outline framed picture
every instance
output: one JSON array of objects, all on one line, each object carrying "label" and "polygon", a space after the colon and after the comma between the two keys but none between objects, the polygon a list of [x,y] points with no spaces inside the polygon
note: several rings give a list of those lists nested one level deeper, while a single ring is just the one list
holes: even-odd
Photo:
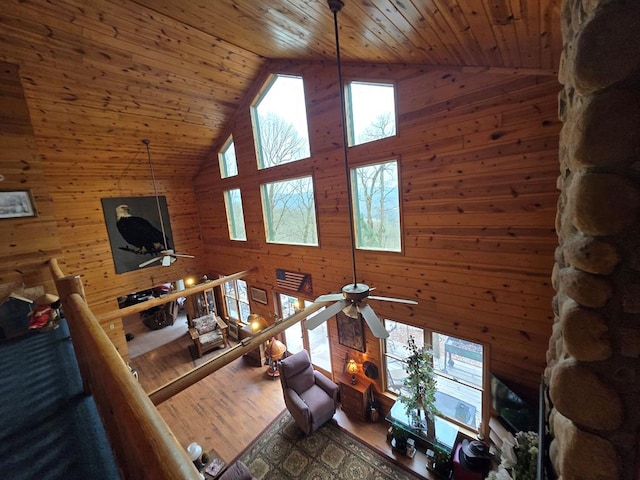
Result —
[{"label": "framed picture", "polygon": [[[165,228],[167,247],[174,248],[173,239],[166,198],[165,196],[159,196],[157,201],[155,196],[146,196],[144,197],[114,197],[101,199],[107,232],[109,240],[116,273],[119,274],[140,269],[139,264],[156,256],[159,252],[141,248],[142,243],[131,243],[132,236],[128,235],[120,219],[124,217],[135,217],[135,220],[149,225],[148,229],[136,231],[139,240],[143,241],[156,235],[161,235],[161,224]],[[161,265],[157,262],[143,268]],[[160,220],[160,213],[162,217],[162,224]]]},{"label": "framed picture", "polygon": [[255,287],[250,287],[251,297],[251,299],[259,303],[264,304],[268,304],[267,293],[266,291]]},{"label": "framed picture", "polygon": [[30,191],[26,190],[24,191],[0,191],[0,218],[34,217],[36,214],[32,197]]},{"label": "framed picture", "polygon": [[360,314],[358,318],[352,318],[341,312],[336,315],[338,332],[338,339],[340,344],[349,348],[362,352],[366,351],[362,319]]}]

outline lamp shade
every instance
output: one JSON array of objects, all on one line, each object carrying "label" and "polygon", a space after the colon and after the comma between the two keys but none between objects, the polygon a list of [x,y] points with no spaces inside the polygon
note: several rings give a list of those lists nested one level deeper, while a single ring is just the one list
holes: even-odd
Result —
[{"label": "lamp shade", "polygon": [[357,373],[358,369],[358,366],[354,359],[350,359],[347,364],[347,372],[353,375],[353,374]]},{"label": "lamp shade", "polygon": [[286,345],[282,342],[272,337],[268,346],[265,353],[272,361],[278,360],[283,356],[287,349]]},{"label": "lamp shade", "polygon": [[258,314],[252,313],[246,318],[251,327],[252,332],[257,333],[263,329],[267,326],[267,322],[265,318]]}]

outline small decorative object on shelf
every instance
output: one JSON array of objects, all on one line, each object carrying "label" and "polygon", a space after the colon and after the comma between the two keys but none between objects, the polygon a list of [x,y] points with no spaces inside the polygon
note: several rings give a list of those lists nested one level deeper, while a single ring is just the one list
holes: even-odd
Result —
[{"label": "small decorative object on shelf", "polygon": [[406,451],[406,455],[411,458],[415,457],[416,452],[415,441],[413,438],[409,438],[408,440],[407,438]]}]

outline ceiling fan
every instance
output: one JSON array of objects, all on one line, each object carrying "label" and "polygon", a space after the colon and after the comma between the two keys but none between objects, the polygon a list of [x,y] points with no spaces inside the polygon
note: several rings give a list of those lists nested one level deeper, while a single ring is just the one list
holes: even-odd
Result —
[{"label": "ceiling fan", "polygon": [[[166,248],[156,252],[150,252],[153,253],[159,253],[160,255],[145,261],[139,264],[139,269],[156,262],[160,261],[162,266],[169,266],[176,261],[177,257],[192,258],[196,258],[192,255],[174,252],[174,250],[170,248]],[[146,147],[149,164],[153,183],[154,191],[162,235],[163,241],[162,245],[166,247],[168,244],[160,205],[155,176],[151,159],[149,146],[150,144],[150,139],[143,139],[142,142]]]},{"label": "ceiling fan", "polygon": [[408,304],[418,304],[415,301],[395,298],[375,296],[369,294],[374,289],[365,284],[357,282],[355,251],[355,238],[353,216],[353,207],[351,203],[352,196],[348,158],[347,134],[345,121],[346,115],[344,92],[340,54],[339,33],[337,15],[344,5],[343,0],[328,0],[328,4],[334,18],[337,63],[342,119],[343,153],[347,190],[351,248],[353,272],[353,283],[343,286],[340,293],[322,295],[314,301],[319,302],[336,302],[306,320],[306,327],[312,330],[341,311],[349,317],[356,318],[361,314],[374,335],[378,338],[387,338],[389,334],[372,308],[368,304],[366,299],[386,301]]}]

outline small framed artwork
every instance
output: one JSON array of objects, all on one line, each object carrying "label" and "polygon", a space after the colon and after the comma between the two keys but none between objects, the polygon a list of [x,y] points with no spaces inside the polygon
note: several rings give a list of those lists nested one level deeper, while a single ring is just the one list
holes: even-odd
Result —
[{"label": "small framed artwork", "polygon": [[25,190],[23,191],[0,191],[0,218],[8,218],[31,217],[37,216],[30,190]]},{"label": "small framed artwork", "polygon": [[363,325],[363,321],[360,315],[356,319],[348,316],[342,312],[340,312],[336,315],[338,331],[338,339],[340,344],[349,348],[362,352],[366,352]]},{"label": "small framed artwork", "polygon": [[250,287],[251,296],[252,300],[262,304],[268,304],[267,293],[266,291],[255,287]]}]

